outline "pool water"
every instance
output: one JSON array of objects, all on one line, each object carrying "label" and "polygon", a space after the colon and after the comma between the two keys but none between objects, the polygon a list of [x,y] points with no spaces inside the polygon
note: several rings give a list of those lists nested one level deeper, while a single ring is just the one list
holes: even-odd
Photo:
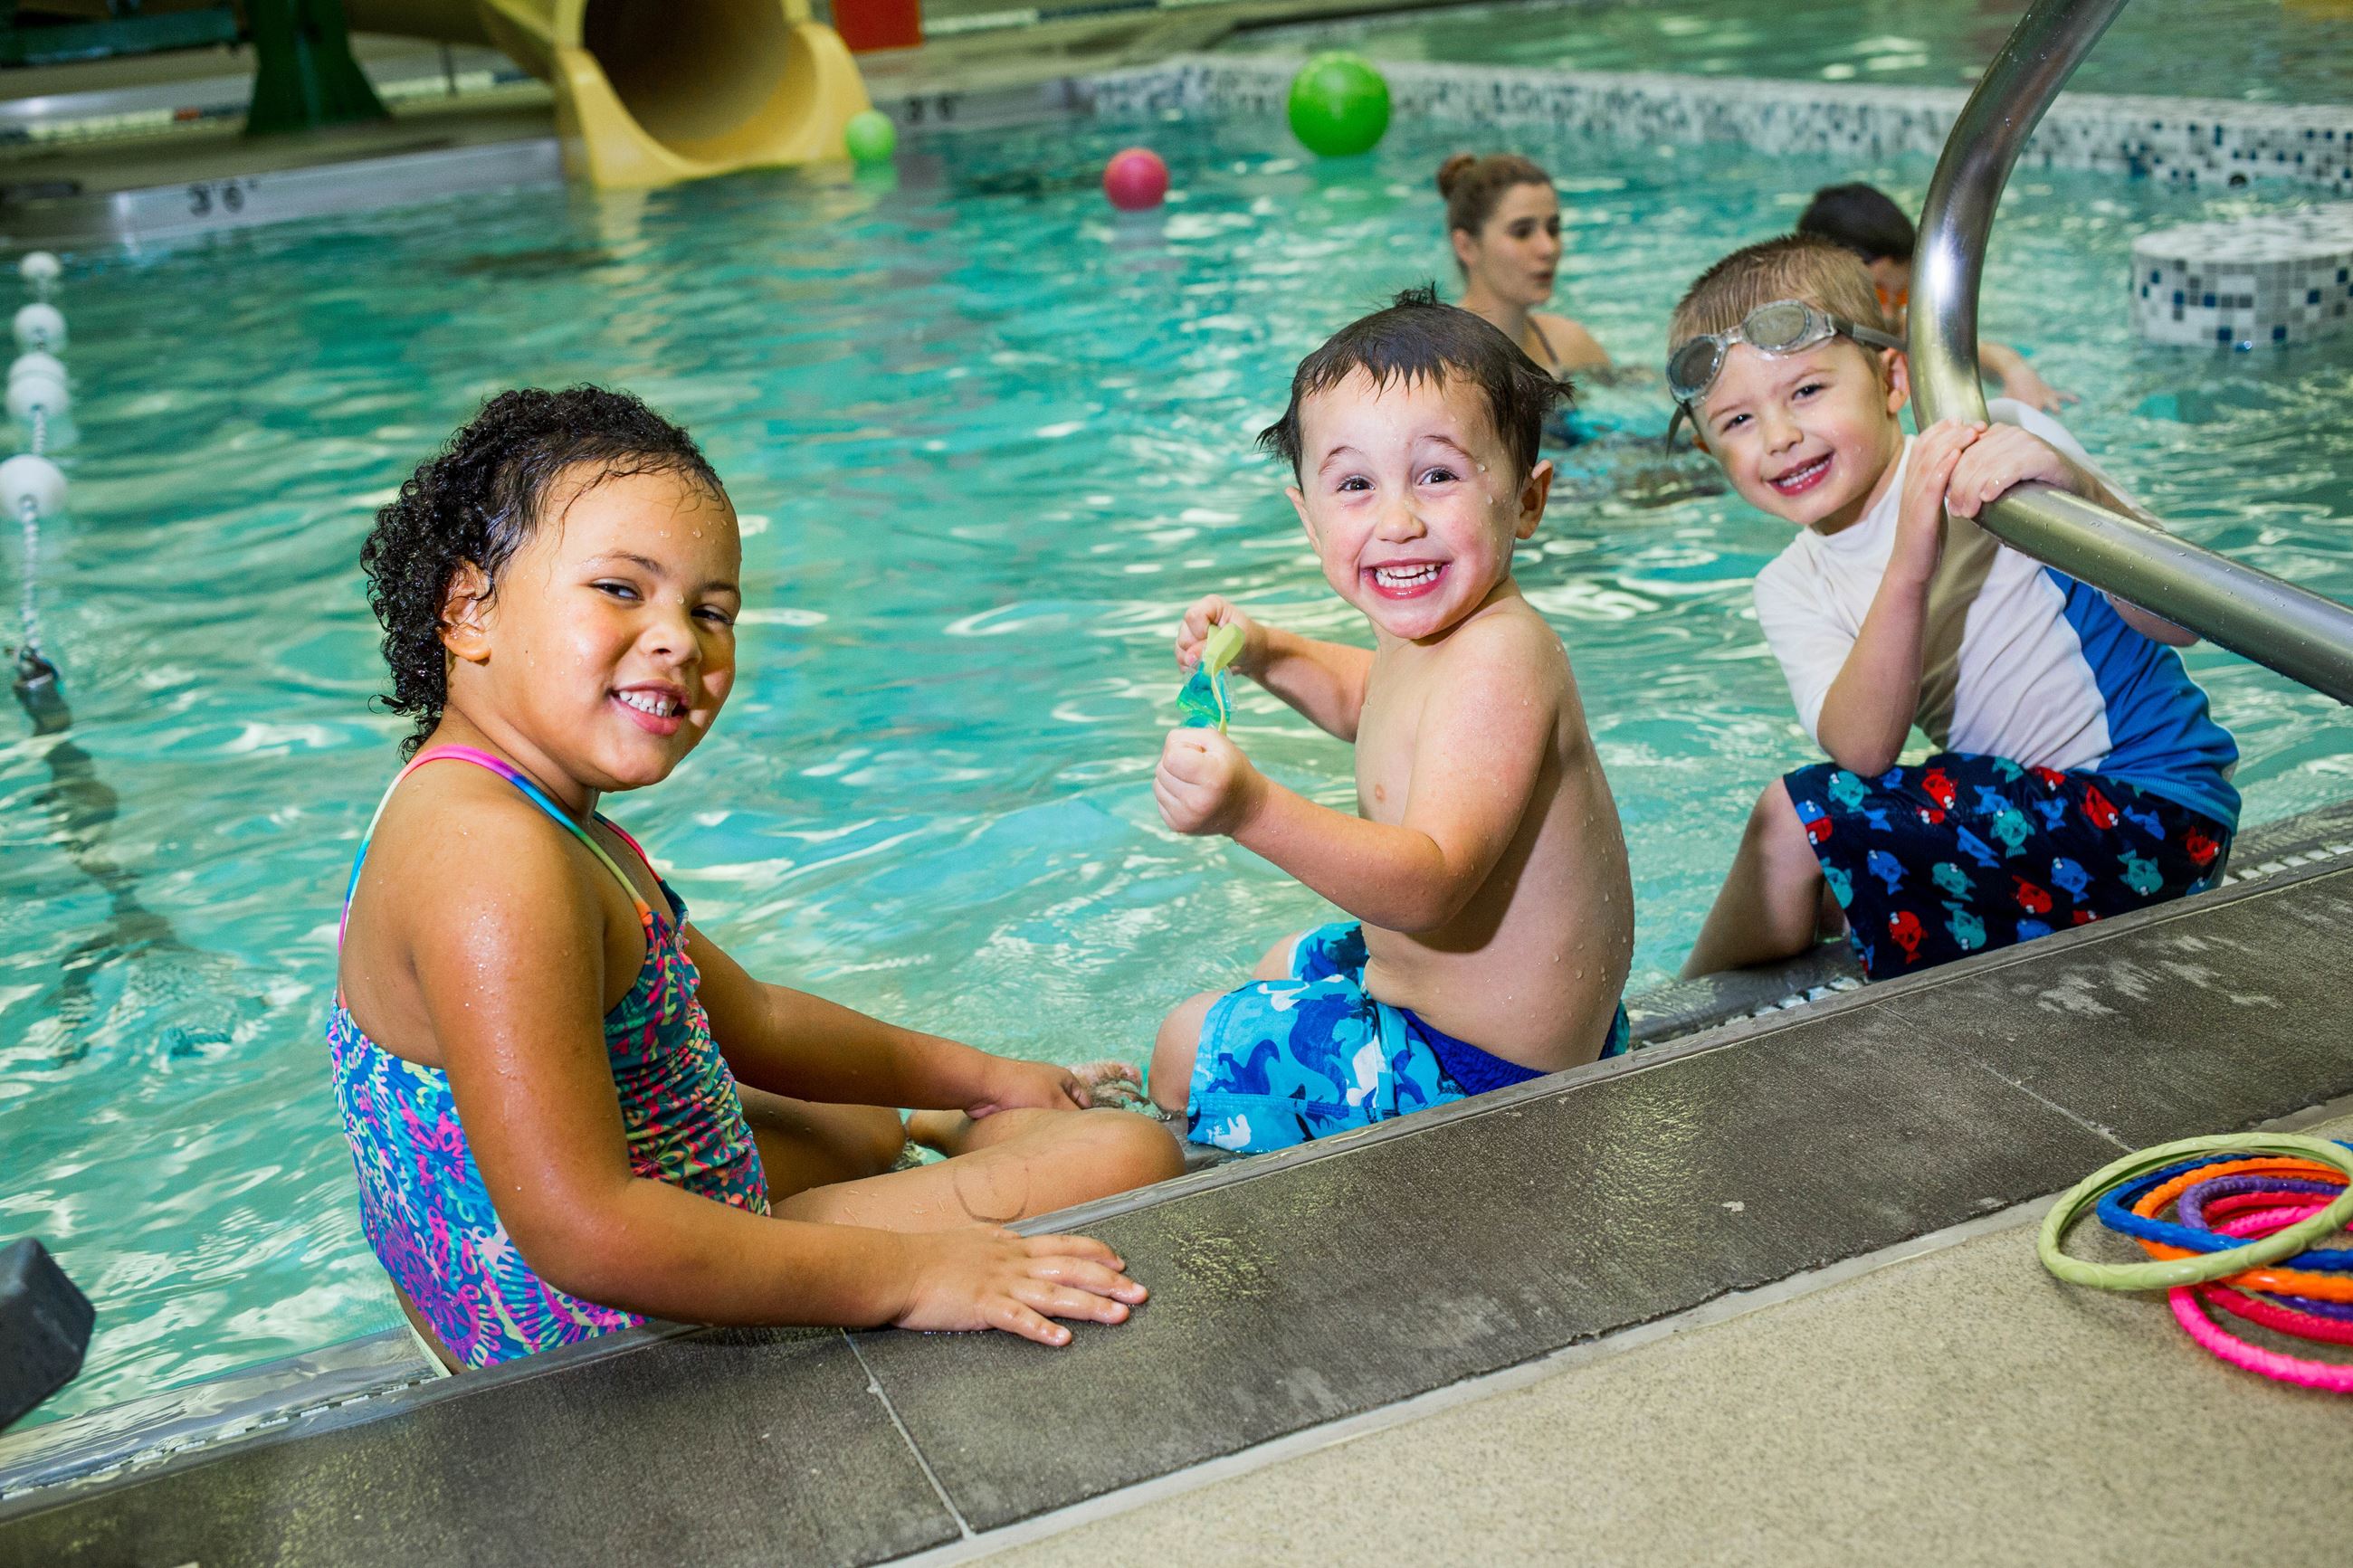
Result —
[{"label": "pool water", "polygon": [[[1752,0],[1574,0],[1569,4],[1513,4],[1255,29],[1235,35],[1223,47],[1242,51],[1296,53],[1309,48],[1346,47],[1378,60],[1420,60],[1609,71],[1648,71],[1947,87],[1972,85],[2028,7],[2026,0],[1784,0],[1764,6]],[[2331,0],[2132,0],[2078,70],[2070,90],[2284,102],[2344,102],[2353,92],[2353,9]]]},{"label": "pool water", "polygon": [[[65,1414],[391,1324],[387,1296],[363,1242],[321,1042],[343,879],[405,726],[368,709],[382,679],[354,555],[374,508],[492,389],[595,378],[633,388],[693,427],[729,481],[746,526],[745,676],[716,734],[668,785],[608,808],[653,847],[711,931],[759,973],[1009,1053],[1141,1058],[1161,1013],[1330,910],[1246,852],[1163,830],[1146,785],[1177,688],[1169,643],[1182,606],[1212,589],[1302,630],[1361,637],[1323,584],[1253,434],[1278,412],[1294,361],[1349,316],[1445,265],[1430,174],[1455,139],[1401,127],[1370,160],[1304,163],[1276,125],[1153,126],[1180,196],[1157,216],[1117,221],[1094,184],[1103,157],[1140,132],[1090,124],[911,142],[895,180],[765,174],[624,199],[546,192],[243,234],[174,251],[74,257],[65,293],[82,398],[72,520],[46,535],[46,623],[78,716],[69,752],[0,725],[0,892],[16,916],[0,974],[0,1235],[41,1234],[100,1307],[89,1372],[44,1414]],[[1643,434],[1579,450],[1519,577],[1567,641],[1626,825],[1640,895],[1639,987],[1678,964],[1760,784],[1810,753],[1747,612],[1747,581],[1785,540],[1783,526],[1652,469],[1667,405],[1654,384],[1592,393],[1591,416]],[[2213,357],[2137,347],[2126,326],[2126,248],[2147,227],[2284,205],[2277,192],[2184,193],[2084,175],[2022,181],[2003,211],[1986,322],[2082,398],[2071,423],[2187,535],[2323,591],[2353,598],[2353,453],[2342,355],[2315,351]],[[1628,150],[1533,139],[1522,146],[1563,172],[1572,248],[1561,301],[1626,360],[1656,363],[1667,307],[1687,277],[1728,246],[1784,227],[1823,170],[1730,150]],[[2333,705],[2228,655],[2190,659],[2241,741],[2251,822],[2353,791],[2353,729]],[[1336,806],[1351,800],[1348,751],[1250,693],[1235,733],[1270,773]],[[1856,168],[1916,202],[1927,167]]]}]

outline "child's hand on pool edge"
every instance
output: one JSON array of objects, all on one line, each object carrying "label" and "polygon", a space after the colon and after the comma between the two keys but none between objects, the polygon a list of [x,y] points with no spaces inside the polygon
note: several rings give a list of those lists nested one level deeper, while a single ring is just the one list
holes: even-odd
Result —
[{"label": "child's hand on pool edge", "polygon": [[1210,729],[1176,729],[1168,734],[1155,778],[1154,794],[1166,824],[1180,834],[1233,836],[1244,826],[1265,796],[1267,782],[1229,737]]},{"label": "child's hand on pool edge", "polygon": [[1068,1343],[1071,1331],[1050,1318],[1078,1319],[1109,1324],[1123,1321],[1149,1294],[1124,1274],[1124,1261],[1102,1242],[1078,1236],[1026,1237],[991,1226],[904,1237],[911,1252],[910,1286],[904,1306],[890,1320],[895,1327],[931,1331],[1001,1331],[1054,1347]]},{"label": "child's hand on pool edge", "polygon": [[1266,658],[1266,635],[1261,626],[1221,595],[1210,595],[1197,601],[1187,610],[1175,645],[1179,672],[1189,674],[1200,662],[1203,646],[1212,629],[1221,624],[1238,626],[1243,634],[1243,645],[1231,668],[1254,680],[1262,673]]}]

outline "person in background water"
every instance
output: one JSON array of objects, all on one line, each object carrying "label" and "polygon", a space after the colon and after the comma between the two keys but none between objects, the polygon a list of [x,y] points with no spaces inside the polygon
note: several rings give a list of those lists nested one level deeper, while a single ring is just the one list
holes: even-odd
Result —
[{"label": "person in background water", "polygon": [[[1899,337],[1905,333],[1916,232],[1913,220],[1886,195],[1867,184],[1854,183],[1819,189],[1796,225],[1797,232],[1820,237],[1854,252],[1870,271],[1883,310]],[[1982,374],[1996,384],[1999,395],[2012,399],[2049,414],[2077,398],[2049,386],[2018,350],[1982,339],[1978,349]]]},{"label": "person in background water", "polygon": [[[400,772],[364,838],[346,896],[328,1050],[369,1240],[413,1328],[447,1367],[482,1367],[657,1318],[699,1322],[998,1330],[1052,1345],[1071,1338],[1056,1317],[1118,1323],[1145,1295],[1108,1247],[1082,1237],[1019,1237],[1000,1226],[1178,1173],[1177,1143],[1147,1117],[1089,1106],[1089,1090],[1063,1067],[997,1057],[753,977],[688,915],[630,836],[598,813],[603,797],[662,783],[712,729],[735,681],[742,550],[726,490],[689,436],[629,395],[579,387],[498,395],[381,510],[361,554],[393,679],[388,706],[412,719]],[[957,1157],[902,1170],[900,1106],[952,1110],[967,1116]]]},{"label": "person in background water", "polygon": [[1536,309],[1551,300],[1563,252],[1560,204],[1550,176],[1540,165],[1518,154],[1458,153],[1439,168],[1435,182],[1444,200],[1451,247],[1465,284],[1459,306],[1488,321],[1539,365],[1559,378],[1612,368],[1612,359],[1587,329],[1574,320]]}]

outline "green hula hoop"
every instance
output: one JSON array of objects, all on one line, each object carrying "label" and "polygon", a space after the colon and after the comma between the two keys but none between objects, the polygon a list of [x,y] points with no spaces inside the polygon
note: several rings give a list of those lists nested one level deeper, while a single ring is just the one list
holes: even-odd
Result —
[{"label": "green hula hoop", "polygon": [[[2146,1291],[2206,1283],[2287,1258],[2353,1222],[2353,1151],[2331,1142],[2298,1134],[2254,1134],[2192,1137],[2144,1149],[2102,1168],[2063,1194],[2045,1218],[2037,1239],[2040,1259],[2051,1273],[2070,1283],[2113,1291]],[[2222,1152],[2308,1159],[2344,1173],[2348,1179],[2348,1190],[2317,1214],[2267,1237],[2236,1247],[2191,1258],[2123,1264],[2096,1264],[2066,1255],[2061,1244],[2068,1231],[2110,1188],[2193,1155]]]}]

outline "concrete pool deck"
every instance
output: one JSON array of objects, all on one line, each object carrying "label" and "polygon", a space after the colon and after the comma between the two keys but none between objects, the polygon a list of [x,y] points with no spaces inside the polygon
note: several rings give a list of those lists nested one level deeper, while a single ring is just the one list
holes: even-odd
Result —
[{"label": "concrete pool deck", "polygon": [[1606,1561],[1859,1559],[1889,1551],[2009,1561],[2043,1521],[2071,1521],[2085,1561],[2160,1529],[2176,1543],[2257,1517],[2283,1542],[2313,1521],[2318,1470],[2353,1458],[2338,1405],[2219,1366],[2180,1341],[2159,1301],[2095,1298],[2043,1277],[2021,1226],[2036,1204],[2128,1147],[2279,1121],[2353,1095],[2341,935],[2353,916],[2353,866],[2342,812],[2318,816],[2303,848],[2274,838],[2257,878],[2197,899],[1761,1018],[1305,1149],[1201,1173],[1045,1221],[1103,1236],[1155,1291],[1134,1321],[1052,1352],[998,1338],[795,1331],[645,1333],[305,1413],[268,1431],[0,1504],[0,1560],[47,1563],[866,1562],[998,1550],[1262,1560],[1542,1555]]},{"label": "concrete pool deck", "polygon": [[[2353,1451],[2342,1400],[2228,1371],[2189,1343],[2160,1300],[2077,1290],[2047,1276],[2034,1256],[2042,1204],[1795,1282],[1796,1293],[1720,1315],[1702,1310],[1479,1388],[1450,1390],[1407,1408],[1032,1523],[1037,1539],[987,1554],[1008,1568],[1074,1568],[1110,1562],[1585,1562],[1624,1565],[1887,1563],[2188,1563],[2228,1559],[2257,1517],[2265,1550],[2295,1561],[2326,1562],[2344,1546],[2342,1485]],[[2353,1137],[2353,1116],[2308,1127],[2322,1136]],[[2078,1251],[2125,1257],[2122,1247],[2084,1245]]]}]

